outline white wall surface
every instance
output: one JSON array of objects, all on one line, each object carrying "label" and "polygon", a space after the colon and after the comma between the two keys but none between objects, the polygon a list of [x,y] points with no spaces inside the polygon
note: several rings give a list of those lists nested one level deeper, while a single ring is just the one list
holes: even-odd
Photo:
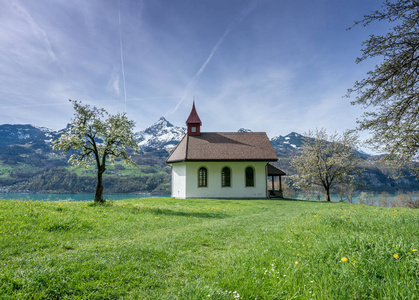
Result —
[{"label": "white wall surface", "polygon": [[172,164],[172,197],[176,198],[180,198],[182,199],[186,198],[186,167],[185,163],[174,163],[176,164]]},{"label": "white wall surface", "polygon": [[[267,189],[266,162],[184,162],[182,163],[174,163],[172,166],[172,197],[179,198],[267,198]],[[224,167],[229,167],[231,170],[231,187],[221,187],[221,172]],[[255,183],[254,187],[245,187],[245,169],[250,166],[254,168],[254,179]],[[198,187],[198,169],[202,167],[207,167],[207,187]],[[184,185],[185,187],[185,192],[181,192]]]}]

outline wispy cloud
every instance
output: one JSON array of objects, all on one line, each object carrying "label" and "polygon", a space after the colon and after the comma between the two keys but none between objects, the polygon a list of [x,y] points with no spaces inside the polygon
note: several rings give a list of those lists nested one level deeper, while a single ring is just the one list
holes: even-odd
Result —
[{"label": "wispy cloud", "polygon": [[107,90],[115,92],[119,97],[120,93],[120,76],[118,71],[117,68],[114,68],[113,70],[110,78],[107,85]]},{"label": "wispy cloud", "polygon": [[124,110],[123,104],[127,104],[129,116],[136,122],[139,129],[144,129],[165,113],[173,124],[183,124],[188,109],[185,104],[197,96],[199,113],[205,124],[205,130],[224,131],[245,127],[275,135],[288,133],[292,131],[303,132],[309,128],[326,126],[339,131],[341,127],[350,128],[360,111],[347,106],[340,96],[374,64],[354,65],[361,41],[369,35],[361,27],[355,33],[343,30],[364,11],[374,9],[374,4],[367,1],[357,0],[344,4],[331,1],[318,3],[309,0],[293,1],[261,1],[253,0],[233,1],[217,0],[196,2],[193,6],[184,1],[161,0],[157,1],[45,0],[0,0],[0,121],[5,122],[30,123],[60,129],[73,114],[67,99],[75,99],[115,112]]}]

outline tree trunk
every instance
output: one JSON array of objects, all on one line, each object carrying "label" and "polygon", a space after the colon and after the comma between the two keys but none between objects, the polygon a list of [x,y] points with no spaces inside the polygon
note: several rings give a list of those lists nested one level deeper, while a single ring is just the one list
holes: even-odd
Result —
[{"label": "tree trunk", "polygon": [[324,189],[326,190],[326,194],[327,202],[331,202],[330,195],[330,189],[331,188],[327,187]]},{"label": "tree trunk", "polygon": [[102,174],[104,173],[105,169],[105,168],[100,167],[99,169],[98,167],[97,179],[97,183],[95,193],[94,202],[97,203],[102,203],[104,202],[103,195],[103,188],[104,188],[102,184]]}]

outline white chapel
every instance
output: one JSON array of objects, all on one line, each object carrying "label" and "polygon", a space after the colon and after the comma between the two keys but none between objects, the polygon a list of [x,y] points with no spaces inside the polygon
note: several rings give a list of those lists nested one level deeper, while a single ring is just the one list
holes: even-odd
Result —
[{"label": "white chapel", "polygon": [[[172,197],[181,199],[190,198],[268,198],[273,195],[279,195],[275,192],[274,181],[274,176],[279,176],[279,193],[281,189],[281,178],[285,173],[268,163],[278,161],[278,159],[265,132],[201,132],[202,123],[196,111],[194,103],[190,114],[186,122],[187,132],[165,162],[172,167],[172,188],[171,193]],[[272,177],[270,190],[268,188],[268,177]]]}]

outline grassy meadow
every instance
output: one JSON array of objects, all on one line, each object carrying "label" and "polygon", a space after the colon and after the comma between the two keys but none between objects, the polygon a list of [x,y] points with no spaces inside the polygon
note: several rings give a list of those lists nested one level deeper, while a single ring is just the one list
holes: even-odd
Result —
[{"label": "grassy meadow", "polygon": [[211,200],[207,199],[179,200],[164,198],[149,198],[109,202],[104,206],[83,202],[0,201],[0,299],[419,299],[419,210],[376,207],[338,203],[313,202],[286,200]]}]

